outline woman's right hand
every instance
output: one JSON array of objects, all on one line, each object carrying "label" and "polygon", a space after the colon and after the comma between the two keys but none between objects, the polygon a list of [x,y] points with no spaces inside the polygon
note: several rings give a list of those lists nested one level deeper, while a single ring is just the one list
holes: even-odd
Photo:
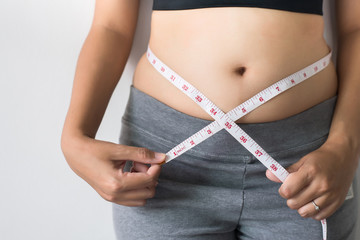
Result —
[{"label": "woman's right hand", "polygon": [[[161,168],[159,164],[165,161],[165,154],[161,153],[156,153],[148,149],[123,145],[94,139],[86,136],[80,137],[63,137],[61,141],[61,147],[64,155],[68,163],[72,170],[94,188],[101,197],[108,201],[127,206],[141,206],[145,205],[146,199],[154,197],[155,192],[155,188]],[[134,161],[134,167],[131,172],[123,172],[126,161]],[[146,164],[152,164],[149,168]]]}]

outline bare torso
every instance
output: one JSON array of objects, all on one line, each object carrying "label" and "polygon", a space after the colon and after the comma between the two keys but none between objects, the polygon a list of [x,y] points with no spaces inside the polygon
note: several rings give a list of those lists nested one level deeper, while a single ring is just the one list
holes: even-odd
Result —
[{"label": "bare torso", "polygon": [[[226,113],[260,91],[281,79],[313,63],[326,55],[330,51],[323,36],[324,21],[321,15],[298,13],[269,9],[238,7],[220,7],[185,10],[169,11],[153,11],[149,44],[150,48],[159,59],[202,92],[207,97]],[[337,76],[332,62],[324,70],[291,89],[286,91],[237,121],[238,122],[264,122],[278,120],[288,117],[303,111],[335,95],[337,91]],[[133,86],[171,107],[179,111],[192,116],[204,119],[213,120],[210,116],[189,98],[164,78],[148,61],[144,53],[136,67],[133,80]]]}]

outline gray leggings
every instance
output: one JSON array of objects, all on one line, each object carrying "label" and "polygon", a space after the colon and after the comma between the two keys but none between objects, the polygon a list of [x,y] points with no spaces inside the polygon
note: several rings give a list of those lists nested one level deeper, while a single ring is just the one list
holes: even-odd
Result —
[{"label": "gray leggings", "polygon": [[[278,189],[281,184],[268,180],[265,175],[266,168],[256,159],[225,130],[221,131],[162,167],[155,197],[148,200],[144,207],[129,207],[113,204],[113,221],[117,239],[128,240],[169,240],[173,239],[220,240],[240,239],[273,240],[291,239],[318,240],[322,239],[322,230],[320,222],[310,218],[306,219],[300,217],[296,210],[289,209],[286,204],[286,200],[279,196]],[[184,140],[210,123],[211,121],[196,118],[178,111],[131,86],[130,95],[122,122],[120,144],[145,147],[152,150],[165,153]],[[237,124],[246,132],[266,151],[285,168],[299,160],[303,156],[320,147],[327,138],[336,101],[336,96],[305,111],[285,119],[266,123]],[[357,214],[357,191],[355,196],[347,200],[328,220],[328,240],[355,240],[355,226]],[[353,189],[356,190],[354,178]]]}]

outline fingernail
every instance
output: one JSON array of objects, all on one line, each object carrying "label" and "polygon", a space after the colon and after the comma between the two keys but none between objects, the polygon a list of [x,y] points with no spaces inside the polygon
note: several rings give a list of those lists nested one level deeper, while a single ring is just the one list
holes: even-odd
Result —
[{"label": "fingernail", "polygon": [[165,160],[165,156],[167,156],[163,153],[155,152],[155,159],[160,162],[160,161],[164,161]]}]

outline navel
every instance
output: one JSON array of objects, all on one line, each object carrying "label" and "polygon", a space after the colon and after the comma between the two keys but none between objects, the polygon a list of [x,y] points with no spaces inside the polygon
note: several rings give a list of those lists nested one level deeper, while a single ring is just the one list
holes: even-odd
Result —
[{"label": "navel", "polygon": [[234,72],[238,75],[243,76],[244,75],[246,71],[246,67],[242,66],[240,67],[238,67],[234,69]]}]

